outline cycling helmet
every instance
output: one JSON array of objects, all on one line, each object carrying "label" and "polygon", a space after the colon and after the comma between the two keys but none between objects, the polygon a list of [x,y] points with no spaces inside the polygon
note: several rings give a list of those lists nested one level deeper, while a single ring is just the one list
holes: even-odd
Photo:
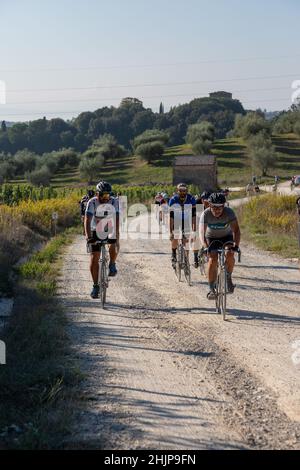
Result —
[{"label": "cycling helmet", "polygon": [[205,191],[201,193],[200,198],[203,200],[208,200],[211,194],[211,192]]},{"label": "cycling helmet", "polygon": [[110,193],[112,192],[112,188],[110,184],[109,183],[104,181],[100,181],[97,185],[97,187],[96,188],[100,195],[104,193]]},{"label": "cycling helmet", "polygon": [[209,203],[216,206],[220,206],[225,205],[226,201],[226,199],[223,193],[217,192],[211,194],[208,199]]},{"label": "cycling helmet", "polygon": [[163,200],[164,198],[165,200],[168,199],[168,194],[166,193],[162,193]]},{"label": "cycling helmet", "polygon": [[185,189],[187,192],[188,188],[187,185],[184,183],[179,183],[177,186],[177,191],[179,191],[181,189]]}]

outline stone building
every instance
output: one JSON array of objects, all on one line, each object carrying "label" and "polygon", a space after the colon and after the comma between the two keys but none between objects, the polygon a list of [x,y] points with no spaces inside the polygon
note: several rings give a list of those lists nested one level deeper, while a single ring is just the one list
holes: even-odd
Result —
[{"label": "stone building", "polygon": [[209,97],[214,98],[225,98],[232,99],[232,93],[224,91],[216,91],[218,92],[213,92],[209,93]]},{"label": "stone building", "polygon": [[182,182],[197,185],[201,191],[206,190],[215,190],[217,186],[217,161],[215,155],[202,155],[196,156],[189,155],[185,156],[177,156],[175,159],[173,169],[173,184],[176,185]]}]

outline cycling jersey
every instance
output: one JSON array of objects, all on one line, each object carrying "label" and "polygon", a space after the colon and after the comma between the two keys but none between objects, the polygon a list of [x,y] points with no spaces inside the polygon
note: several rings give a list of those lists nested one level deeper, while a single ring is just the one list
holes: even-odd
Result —
[{"label": "cycling jersey", "polygon": [[[182,222],[181,228],[188,232],[191,230],[191,217],[196,216],[196,202],[195,197],[188,193],[184,201],[181,201],[178,194],[172,196],[169,202],[169,207],[173,207],[173,210],[170,209],[170,217],[178,221],[181,216],[181,224]],[[193,206],[191,211],[189,206]],[[176,230],[180,227],[175,227]]]},{"label": "cycling jersey", "polygon": [[207,224],[207,228],[206,230],[205,237],[211,239],[217,239],[225,237],[232,234],[232,232],[230,224],[236,220],[236,216],[234,212],[231,208],[224,207],[223,214],[219,217],[215,217],[212,213],[210,208],[206,209],[202,214],[200,218],[200,224]]},{"label": "cycling jersey", "polygon": [[110,198],[107,202],[103,203],[100,202],[97,196],[89,200],[87,204],[86,211],[86,215],[88,215],[92,216],[91,226],[91,230],[94,231],[96,230],[97,223],[99,219],[97,215],[97,210],[101,205],[105,211],[105,206],[112,205],[114,208],[117,215],[119,212],[119,204],[117,199],[113,197]]}]

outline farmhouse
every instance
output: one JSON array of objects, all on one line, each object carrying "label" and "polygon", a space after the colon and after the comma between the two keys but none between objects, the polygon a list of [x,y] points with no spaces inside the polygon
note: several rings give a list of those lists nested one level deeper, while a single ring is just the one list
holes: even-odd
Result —
[{"label": "farmhouse", "polygon": [[173,169],[173,184],[176,185],[181,182],[197,185],[201,191],[206,190],[215,190],[217,186],[217,161],[215,155],[204,155],[194,156],[189,155],[185,156],[177,156],[175,159]]}]

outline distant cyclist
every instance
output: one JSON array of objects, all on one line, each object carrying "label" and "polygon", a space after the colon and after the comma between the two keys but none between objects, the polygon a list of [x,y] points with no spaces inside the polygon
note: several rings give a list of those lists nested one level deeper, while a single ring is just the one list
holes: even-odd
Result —
[{"label": "distant cyclist", "polygon": [[[91,298],[98,298],[99,292],[98,275],[99,267],[100,245],[94,245],[92,244],[99,240],[96,231],[97,223],[104,223],[103,232],[115,229],[116,242],[109,245],[109,253],[110,257],[109,270],[109,275],[114,277],[117,273],[116,265],[117,251],[117,245],[119,241],[119,211],[118,202],[115,198],[111,196],[112,189],[110,184],[104,181],[100,181],[97,186],[96,191],[96,196],[89,200],[87,206],[85,216],[85,231],[87,243],[90,244],[91,256],[90,269],[94,284],[91,294]],[[99,208],[103,208],[104,212],[108,211],[110,204],[114,207],[115,212],[116,228],[111,227],[112,222],[108,219],[105,218],[105,214],[99,217]]]},{"label": "distant cyclist", "polygon": [[[238,222],[235,213],[231,208],[225,207],[226,199],[223,193],[212,193],[209,199],[209,208],[202,213],[200,220],[200,237],[202,244],[206,248],[210,246],[213,250],[208,253],[209,260],[208,265],[208,273],[209,291],[207,295],[209,300],[215,299],[216,295],[217,266],[218,260],[218,256],[215,250],[222,247],[226,242],[232,242],[237,249],[240,243],[240,231]],[[226,264],[228,276],[227,281],[228,292],[233,293],[235,287],[232,282],[232,274],[235,262],[234,254],[231,250],[226,253]]]},{"label": "distant cyclist", "polygon": [[[183,244],[186,245],[190,238],[191,232],[196,232],[196,202],[194,197],[188,191],[187,184],[181,183],[177,185],[177,193],[171,197],[169,201],[170,215],[170,236],[172,252],[171,262],[173,267],[175,267],[177,259],[176,258],[176,252],[178,244],[178,240],[175,236],[175,230],[179,228],[184,232]],[[194,252],[194,259],[198,261],[198,255]],[[180,227],[175,226],[175,220],[179,222]],[[190,221],[190,214],[192,219]],[[191,209],[191,212],[188,210]]]},{"label": "distant cyclist", "polygon": [[159,221],[164,224],[166,223],[169,210],[169,206],[168,205],[169,201],[169,197],[167,193],[163,193],[161,194],[162,198],[160,202],[160,210]]},{"label": "distant cyclist", "polygon": [[[81,220],[84,227],[84,221],[85,213],[88,201],[95,195],[95,191],[93,190],[88,190],[86,194],[83,196],[79,202],[80,208],[80,210]],[[85,235],[85,232],[84,233]]]},{"label": "distant cyclist", "polygon": [[80,208],[80,212],[82,220],[84,220],[85,212],[88,201],[95,195],[95,191],[93,190],[89,190],[88,189],[87,194],[84,195],[79,202]]},{"label": "distant cyclist", "polygon": [[205,191],[201,193],[199,200],[196,201],[198,205],[199,204],[203,204],[205,210],[206,209],[209,207],[209,198],[211,194],[211,192],[207,191]]}]

